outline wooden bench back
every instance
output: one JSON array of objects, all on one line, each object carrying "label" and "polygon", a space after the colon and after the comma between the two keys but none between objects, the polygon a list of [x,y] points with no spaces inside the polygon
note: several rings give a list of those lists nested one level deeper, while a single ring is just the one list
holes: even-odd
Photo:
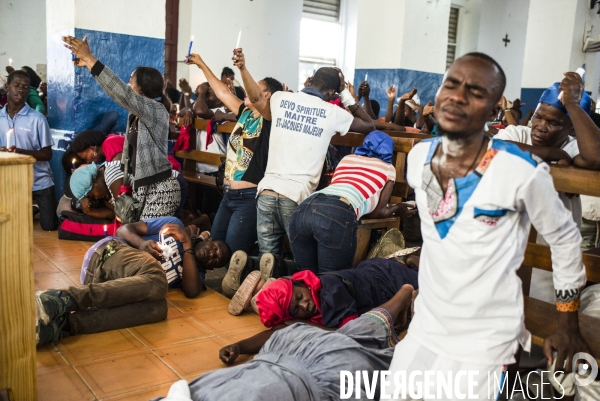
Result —
[{"label": "wooden bench back", "polygon": [[[523,263],[518,273],[523,283],[523,292],[525,296],[525,320],[526,326],[531,333],[533,343],[542,346],[544,339],[553,333],[557,326],[557,312],[554,305],[528,297],[531,284],[532,267],[547,271],[552,271],[551,251],[549,246],[535,243],[537,234],[532,226]],[[556,191],[594,196],[600,196],[600,172],[572,167],[551,165],[550,170]],[[600,338],[598,334],[600,330],[600,319],[580,314],[580,329],[595,358],[600,361]],[[596,283],[600,283],[600,256],[587,254],[583,254],[583,261],[586,271],[587,280]]]}]

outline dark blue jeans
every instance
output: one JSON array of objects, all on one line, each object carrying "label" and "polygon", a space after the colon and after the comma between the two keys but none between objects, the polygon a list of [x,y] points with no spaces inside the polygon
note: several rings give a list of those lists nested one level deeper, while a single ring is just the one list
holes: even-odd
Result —
[{"label": "dark blue jeans", "polygon": [[249,254],[256,255],[257,249],[257,234],[256,187],[244,189],[234,190],[225,185],[223,193],[223,198],[220,204],[212,226],[211,237],[216,240],[224,240],[229,246],[232,253],[238,250],[242,250]]},{"label": "dark blue jeans", "polygon": [[40,214],[40,226],[45,231],[52,231],[56,230],[59,222],[56,212],[57,208],[57,204],[55,194],[54,185],[48,188],[32,192],[34,200],[37,202]]},{"label": "dark blue jeans", "polygon": [[356,250],[356,239],[357,221],[355,212],[352,206],[342,201],[337,197],[318,193],[313,195],[300,204],[292,216],[290,224],[290,241],[295,261],[298,265],[298,271],[307,269],[315,272],[336,271],[351,268]]}]

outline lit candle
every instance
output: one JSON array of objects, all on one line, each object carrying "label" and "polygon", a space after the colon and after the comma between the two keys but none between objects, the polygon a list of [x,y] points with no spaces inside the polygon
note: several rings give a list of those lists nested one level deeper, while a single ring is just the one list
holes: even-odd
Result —
[{"label": "lit candle", "polygon": [[193,43],[194,37],[192,34],[191,38],[188,51],[188,57],[190,57]]},{"label": "lit candle", "polygon": [[368,80],[368,71],[365,76],[365,77],[364,81],[367,82]]},{"label": "lit candle", "polygon": [[12,129],[11,127],[6,133],[6,147],[7,149],[10,148],[11,144],[11,138],[14,131],[13,127]]},{"label": "lit candle", "polygon": [[242,31],[241,28],[238,35],[236,46],[235,49],[238,49],[240,45],[240,43]]},{"label": "lit candle", "polygon": [[72,169],[75,170],[76,168],[76,160],[74,157],[72,160]]},{"label": "lit candle", "polygon": [[106,223],[104,226],[104,235],[107,236],[108,236],[107,227]]},{"label": "lit candle", "polygon": [[13,61],[10,57],[9,59],[9,66],[12,66],[12,61]]}]

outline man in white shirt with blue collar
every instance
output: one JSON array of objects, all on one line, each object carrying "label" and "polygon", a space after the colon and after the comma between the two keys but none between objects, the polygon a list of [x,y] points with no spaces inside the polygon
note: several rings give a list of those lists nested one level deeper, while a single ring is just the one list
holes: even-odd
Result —
[{"label": "man in white shirt with blue collar", "polygon": [[[471,392],[481,399],[497,399],[499,390],[493,378],[501,379],[507,365],[515,362],[514,356],[520,345],[528,352],[532,338],[524,324],[522,287],[517,272],[524,258],[530,223],[545,237],[552,250],[554,287],[556,291],[559,322],[557,331],[546,339],[544,353],[552,361],[552,350],[557,352],[557,366],[561,366],[578,352],[587,352],[588,348],[579,331],[577,312],[580,292],[586,280],[579,247],[581,238],[576,225],[555,191],[548,165],[513,144],[489,138],[484,134],[484,125],[498,113],[498,102],[504,90],[506,78],[498,63],[484,53],[470,53],[456,60],[447,72],[436,96],[435,114],[441,136],[420,143],[409,153],[407,181],[414,188],[421,222],[423,241],[419,272],[420,293],[415,302],[415,314],[405,339],[397,345],[390,368],[392,374],[421,372],[421,382],[427,372],[433,371],[446,377],[453,377],[452,395],[440,394],[435,399],[456,399]],[[479,372],[469,383],[467,372]]]},{"label": "man in white shirt with blue collar", "polygon": [[34,171],[33,196],[37,203],[40,211],[40,223],[42,230],[51,231],[56,229],[58,225],[58,219],[56,213],[57,205],[55,195],[53,177],[49,162],[52,157],[52,148],[53,142],[48,123],[44,115],[31,108],[26,102],[29,93],[30,79],[25,71],[17,70],[9,74],[6,86],[8,93],[8,103],[0,112],[0,151],[29,155],[35,158]]}]

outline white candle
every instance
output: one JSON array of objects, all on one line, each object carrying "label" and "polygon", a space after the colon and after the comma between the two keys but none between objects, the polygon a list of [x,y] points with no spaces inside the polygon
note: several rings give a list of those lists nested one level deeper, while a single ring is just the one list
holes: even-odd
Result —
[{"label": "white candle", "polygon": [[240,45],[240,43],[242,31],[241,28],[238,35],[236,46],[235,49],[238,49]]},{"label": "white candle", "polygon": [[103,228],[104,228],[104,235],[107,236],[108,236],[107,227],[106,223]]},{"label": "white candle", "polygon": [[11,147],[11,138],[14,131],[13,127],[12,129],[11,127],[6,133],[6,147],[7,149]]},{"label": "white candle", "polygon": [[9,66],[12,66],[12,61],[13,61],[10,57],[9,59]]},{"label": "white candle", "polygon": [[160,233],[160,244],[163,245],[164,245],[164,230],[161,230]]},{"label": "white candle", "polygon": [[364,81],[367,82],[368,80],[368,71],[365,76],[365,77]]}]

